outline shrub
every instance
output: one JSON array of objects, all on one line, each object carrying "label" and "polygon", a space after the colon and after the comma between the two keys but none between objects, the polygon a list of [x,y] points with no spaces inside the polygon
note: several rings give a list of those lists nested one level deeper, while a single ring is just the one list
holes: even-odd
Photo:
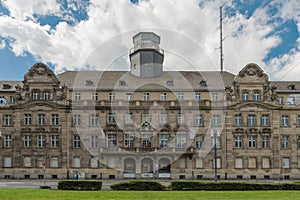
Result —
[{"label": "shrub", "polygon": [[112,185],[111,186],[112,189],[115,190],[164,190],[167,188],[158,182],[152,181],[130,181],[128,182],[123,182]]},{"label": "shrub", "polygon": [[65,190],[101,190],[102,185],[102,181],[67,181],[63,180],[58,182],[58,189]]},{"label": "shrub", "polygon": [[171,184],[171,188],[174,190],[212,190],[216,191],[220,190],[221,191],[236,190],[240,191],[247,190],[300,190],[300,184],[293,184],[288,183],[280,184],[265,184],[255,183],[233,182],[209,182],[189,181],[172,181]]}]

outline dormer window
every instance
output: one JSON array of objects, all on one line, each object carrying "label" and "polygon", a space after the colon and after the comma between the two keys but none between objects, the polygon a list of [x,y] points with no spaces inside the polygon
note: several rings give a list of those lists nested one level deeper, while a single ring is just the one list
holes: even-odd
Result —
[{"label": "dormer window", "polygon": [[11,87],[11,85],[7,84],[3,84],[2,90],[3,89],[10,89]]},{"label": "dormer window", "polygon": [[296,89],[295,85],[292,84],[287,87],[291,90],[296,90]]},{"label": "dormer window", "polygon": [[168,80],[167,83],[168,86],[174,86],[174,82],[172,80]]},{"label": "dormer window", "polygon": [[202,87],[206,87],[207,85],[206,81],[202,80],[201,82],[200,80],[200,86]]},{"label": "dormer window", "polygon": [[86,80],[86,86],[93,86],[93,81],[91,80]]},{"label": "dormer window", "polygon": [[37,90],[36,90],[32,92],[32,99],[35,100],[39,100],[40,98],[40,92]]},{"label": "dormer window", "polygon": [[119,82],[119,86],[125,86],[126,84],[127,83],[123,80],[120,80]]}]

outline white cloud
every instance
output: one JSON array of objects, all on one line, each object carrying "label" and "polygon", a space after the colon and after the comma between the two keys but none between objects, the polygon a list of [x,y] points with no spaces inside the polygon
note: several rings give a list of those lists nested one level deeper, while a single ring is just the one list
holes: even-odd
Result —
[{"label": "white cloud", "polygon": [[10,13],[10,16],[21,20],[32,19],[34,18],[33,14],[40,15],[51,15],[58,14],[60,11],[60,5],[55,1],[57,0],[2,0],[2,5],[7,8]]},{"label": "white cloud", "polygon": [[6,45],[6,43],[3,39],[0,43],[0,50],[3,49],[5,49]]},{"label": "white cloud", "polygon": [[[61,9],[61,5],[54,0],[22,1],[6,0],[2,2],[10,12],[10,16],[0,16],[0,36],[12,39],[10,45],[15,55],[21,55],[27,51],[43,62],[50,62],[54,64],[57,72],[82,68],[85,61],[91,67],[102,69],[110,65],[115,69],[128,70],[126,55],[132,46],[132,36],[140,30],[153,31],[161,36],[161,47],[166,49],[165,68],[183,70],[188,69],[217,70],[219,63],[219,51],[215,49],[219,47],[219,10],[220,2],[212,1],[203,1],[199,8],[199,0],[157,0],[141,1],[137,4],[133,4],[128,0],[113,1],[109,0],[91,0],[87,10],[88,18],[72,26],[62,21],[52,29],[48,26],[41,26],[34,17],[34,14],[43,15],[54,15],[64,17],[73,17],[69,10],[65,11]],[[270,24],[269,7],[276,5],[279,10],[277,16],[285,20],[298,18],[300,11],[296,9],[297,0],[287,0],[283,3],[277,0],[272,5],[257,9],[249,19],[238,12],[233,16],[224,18],[224,36],[226,36],[224,43],[225,70],[236,73],[249,62],[254,62],[260,65],[268,72],[272,72],[275,78],[276,74],[296,64],[299,59],[299,48],[292,51],[287,55],[274,59],[268,63],[264,63],[264,59],[271,49],[280,44],[281,40],[278,34],[273,34],[276,24]],[[68,9],[77,10],[84,9],[84,5],[72,0],[68,0],[69,5]],[[279,70],[275,67],[286,65]],[[225,4],[234,8],[232,3]]]}]

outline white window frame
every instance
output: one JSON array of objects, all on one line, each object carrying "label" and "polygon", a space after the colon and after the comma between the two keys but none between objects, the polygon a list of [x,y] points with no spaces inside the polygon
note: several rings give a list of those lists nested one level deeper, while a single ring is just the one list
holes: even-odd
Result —
[{"label": "white window frame", "polygon": [[54,148],[58,148],[59,146],[59,135],[51,135],[51,147]]}]

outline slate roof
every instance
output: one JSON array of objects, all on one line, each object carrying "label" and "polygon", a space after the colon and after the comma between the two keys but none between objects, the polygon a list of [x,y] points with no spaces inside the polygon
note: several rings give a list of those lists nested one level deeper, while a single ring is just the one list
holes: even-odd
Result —
[{"label": "slate roof", "polygon": [[[197,71],[164,71],[162,75],[158,77],[152,78],[143,78],[137,77],[133,75],[128,71],[68,71],[58,75],[58,79],[69,88],[74,89],[90,89],[113,90],[133,90],[141,89],[156,90],[166,90],[167,87],[171,90],[196,90],[219,89],[223,89],[227,86],[231,86],[233,82],[235,75],[228,72],[208,71],[199,72]],[[207,87],[200,85],[200,81],[206,81]],[[173,84],[169,83],[173,82]]]},{"label": "slate roof", "polygon": [[11,92],[16,91],[16,88],[15,87],[19,84],[21,86],[23,85],[22,81],[0,81],[0,91],[3,92]]}]

